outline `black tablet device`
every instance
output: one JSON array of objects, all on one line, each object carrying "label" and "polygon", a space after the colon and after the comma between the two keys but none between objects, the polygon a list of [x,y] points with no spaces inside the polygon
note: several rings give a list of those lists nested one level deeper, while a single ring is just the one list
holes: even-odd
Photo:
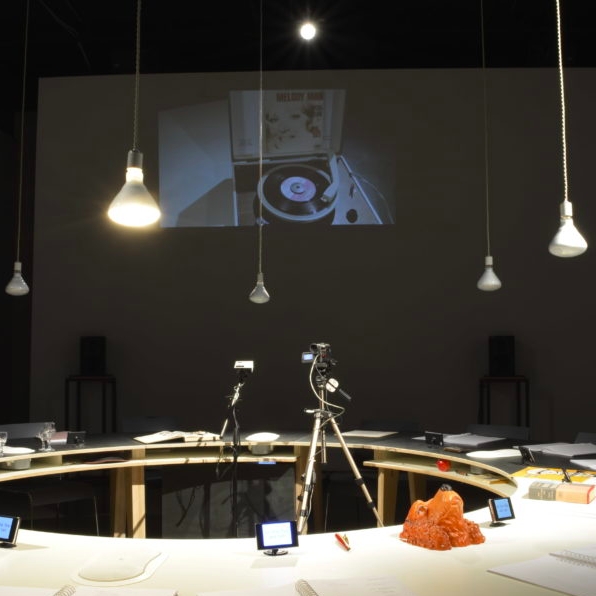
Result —
[{"label": "black tablet device", "polygon": [[86,431],[67,431],[67,444],[73,445],[80,446],[84,445],[86,436]]},{"label": "black tablet device", "polygon": [[503,521],[514,519],[515,517],[511,501],[509,497],[501,497],[497,498],[493,498],[487,499],[492,521],[491,525],[503,525]]},{"label": "black tablet device", "polygon": [[518,448],[520,452],[522,459],[522,463],[527,464],[536,464],[536,460],[533,453],[529,447],[525,446],[519,446]]},{"label": "black tablet device", "polygon": [[285,548],[298,546],[298,541],[297,526],[295,521],[274,521],[270,522],[256,523],[255,530],[258,550],[265,550],[265,554],[272,555],[277,555],[286,554],[287,550],[280,550]]},{"label": "black tablet device", "polygon": [[444,447],[444,440],[443,433],[433,432],[429,431],[425,431],[424,435],[427,446],[440,447]]},{"label": "black tablet device", "polygon": [[20,517],[16,517],[3,515],[0,515],[0,545],[5,546],[13,546],[16,544],[16,540],[20,523]]}]

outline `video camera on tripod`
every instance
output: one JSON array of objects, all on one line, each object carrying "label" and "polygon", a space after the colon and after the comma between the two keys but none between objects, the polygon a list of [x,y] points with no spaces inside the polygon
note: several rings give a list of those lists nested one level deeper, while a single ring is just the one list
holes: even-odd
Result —
[{"label": "video camera on tripod", "polygon": [[[302,492],[298,499],[300,503],[300,509],[298,517],[298,532],[303,532],[310,511],[315,479],[314,467],[317,454],[319,454],[321,463],[326,463],[326,446],[325,431],[328,426],[332,429],[352,470],[356,484],[360,486],[369,507],[373,512],[379,526],[383,525],[375,506],[356,465],[342,436],[336,419],[345,411],[343,407],[328,401],[326,394],[336,392],[350,402],[351,398],[340,386],[337,380],[329,377],[330,372],[336,361],[332,358],[330,345],[326,343],[311,343],[309,352],[302,352],[302,362],[311,364],[309,375],[312,389],[319,401],[319,407],[315,409],[305,409],[304,411],[314,416],[313,428],[306,469],[302,479]],[[316,382],[316,388],[313,378]]]},{"label": "video camera on tripod", "polygon": [[312,343],[310,346],[310,352],[302,352],[302,363],[314,363],[314,369],[316,369],[316,380],[318,387],[332,393],[336,392],[350,402],[352,398],[340,387],[337,380],[329,377],[332,367],[337,364],[336,360],[332,358],[330,344],[324,343]]},{"label": "video camera on tripod", "polygon": [[330,370],[337,362],[331,355],[331,348],[330,344],[324,343],[311,343],[309,352],[302,352],[302,363],[314,363],[318,373],[322,375],[325,371],[327,374]]}]

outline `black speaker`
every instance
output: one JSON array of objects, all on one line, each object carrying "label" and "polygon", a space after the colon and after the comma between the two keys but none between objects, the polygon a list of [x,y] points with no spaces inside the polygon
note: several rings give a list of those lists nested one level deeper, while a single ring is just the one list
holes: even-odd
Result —
[{"label": "black speaker", "polygon": [[102,376],[106,375],[106,338],[103,336],[85,336],[80,338],[80,374],[86,376]]},{"label": "black speaker", "polygon": [[515,376],[515,347],[514,336],[489,336],[489,376],[502,377],[506,377]]}]

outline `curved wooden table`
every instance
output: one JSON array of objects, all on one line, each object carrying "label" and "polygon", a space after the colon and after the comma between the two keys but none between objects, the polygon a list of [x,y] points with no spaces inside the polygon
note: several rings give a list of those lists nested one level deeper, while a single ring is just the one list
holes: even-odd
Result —
[{"label": "curved wooden table", "polygon": [[[223,441],[209,441],[198,443],[157,443],[146,445],[135,440],[130,435],[113,435],[90,436],[83,446],[55,446],[55,451],[6,456],[0,459],[0,463],[30,459],[31,467],[21,470],[0,469],[0,482],[10,480],[105,469],[111,471],[111,508],[113,536],[145,538],[145,486],[144,471],[147,466],[161,466],[187,464],[202,464],[232,461],[232,455],[224,448],[231,443]],[[371,439],[360,437],[345,437],[349,449],[369,450],[372,458],[363,465],[378,468],[378,497],[377,510],[384,525],[394,525],[399,472],[405,472],[408,476],[411,501],[425,496],[424,483],[427,476],[439,477],[451,482],[461,482],[485,489],[499,496],[511,496],[518,488],[513,473],[522,467],[521,463],[497,460],[475,460],[463,454],[457,454],[426,446],[424,442],[407,436],[394,435],[383,439]],[[266,455],[255,455],[249,450],[254,443],[243,440],[241,453],[238,458],[239,464],[265,461],[291,463],[295,464],[295,493],[297,514],[299,510],[297,498],[302,489],[302,477],[306,468],[311,437],[300,433],[286,432],[272,443],[272,452]],[[313,498],[314,528],[322,528],[322,512],[320,490],[316,490]],[[438,458],[451,461],[451,470],[443,473],[435,466]],[[333,436],[326,440],[327,447],[339,449],[340,445]]]}]

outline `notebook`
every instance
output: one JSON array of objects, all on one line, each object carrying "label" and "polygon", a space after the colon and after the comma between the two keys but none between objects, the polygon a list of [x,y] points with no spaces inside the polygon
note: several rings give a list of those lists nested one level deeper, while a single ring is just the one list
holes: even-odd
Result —
[{"label": "notebook", "polygon": [[415,596],[413,592],[406,588],[400,580],[392,576],[381,576],[377,577],[349,578],[341,579],[316,579],[308,580],[300,579],[295,584],[296,593],[302,596],[333,596],[340,594],[343,596],[361,596],[365,595],[370,596],[378,595],[387,596]]},{"label": "notebook", "polygon": [[299,579],[295,583],[285,584],[281,586],[212,592],[201,592],[196,596],[327,596],[366,596],[416,596],[415,593],[406,588],[400,580],[392,576],[357,577],[326,579]]},{"label": "notebook", "polygon": [[17,586],[0,586],[0,596],[177,596],[178,592],[174,589],[146,588],[99,588],[68,585],[64,585],[60,589]]},{"label": "notebook", "polygon": [[498,566],[487,571],[554,590],[573,596],[594,596],[594,587],[596,583],[596,544],[588,547],[557,551],[541,557],[524,561]]}]

